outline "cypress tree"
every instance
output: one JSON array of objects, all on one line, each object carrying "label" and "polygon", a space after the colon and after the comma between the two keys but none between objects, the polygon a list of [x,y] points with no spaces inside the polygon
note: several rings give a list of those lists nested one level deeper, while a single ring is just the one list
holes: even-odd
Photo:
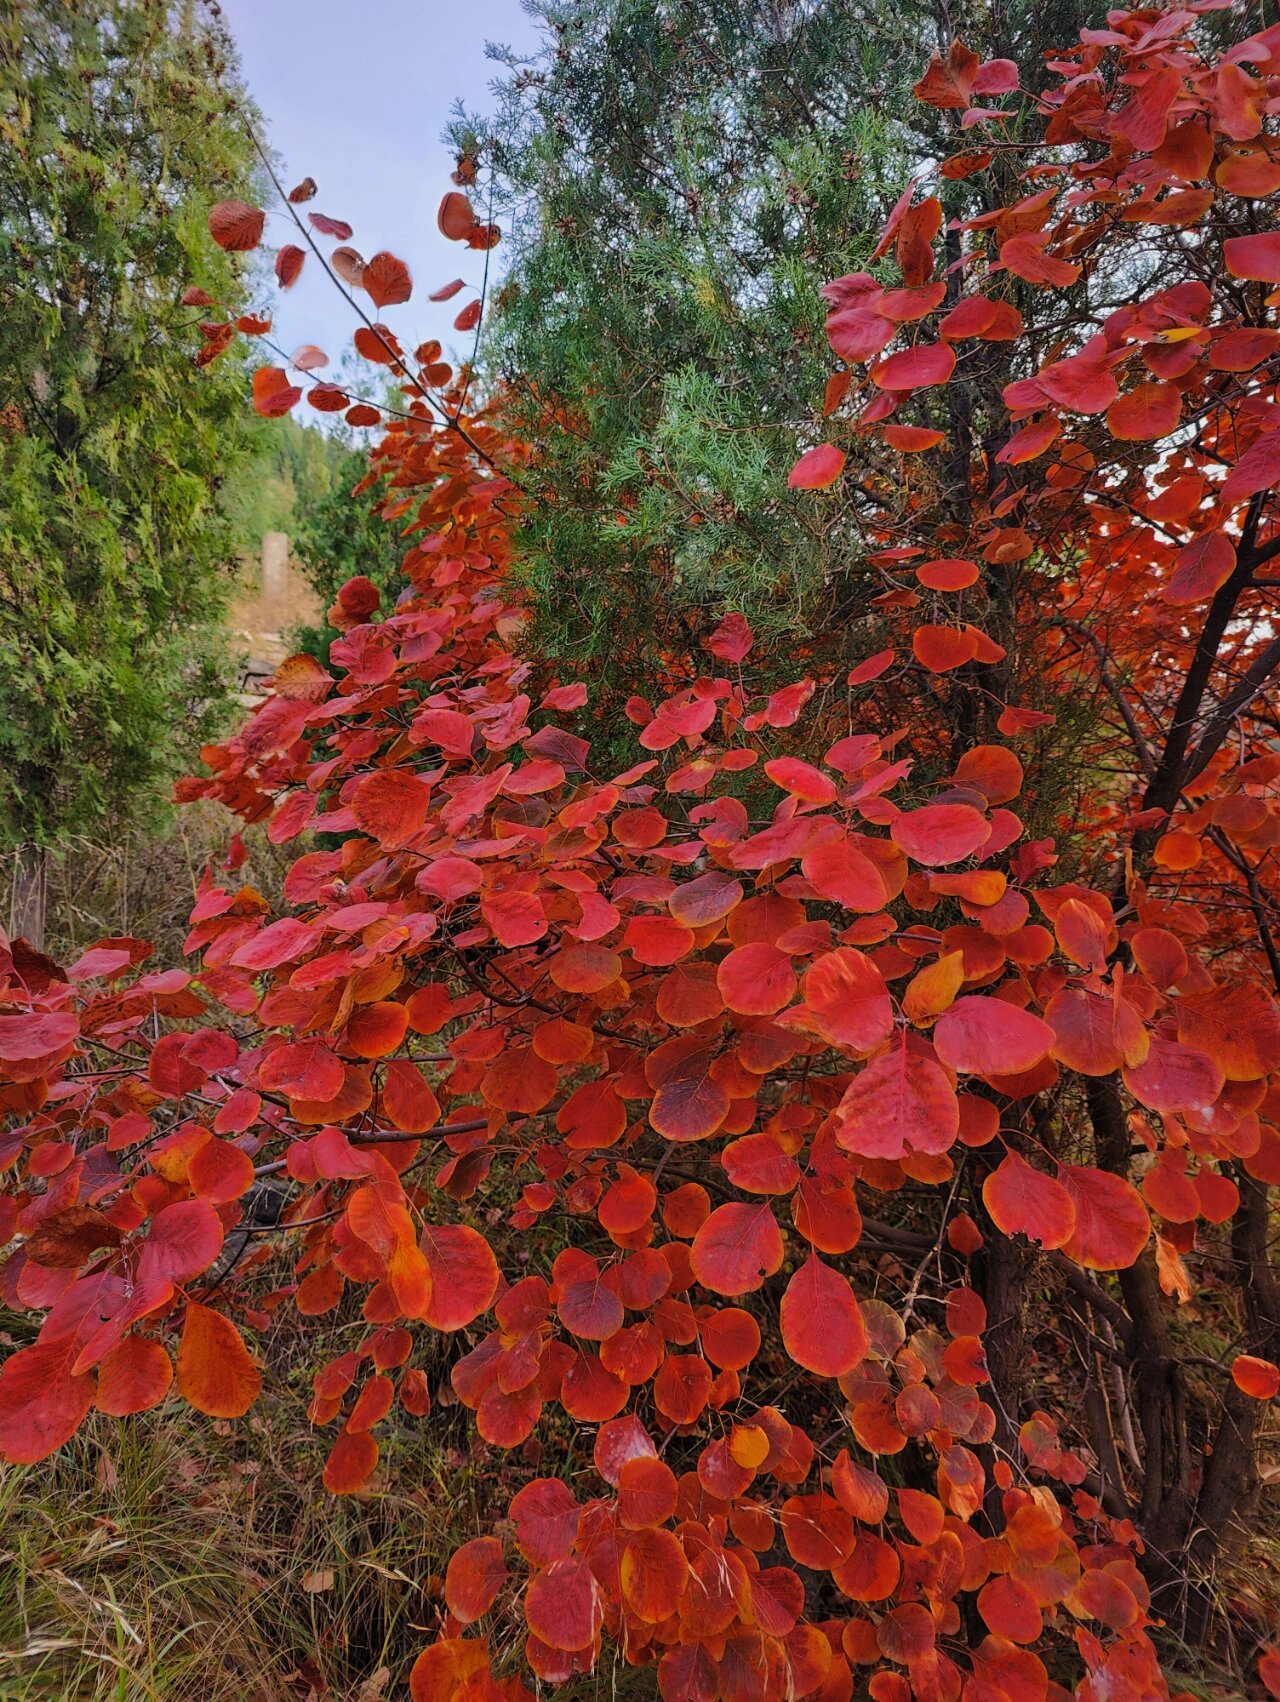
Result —
[{"label": "cypress tree", "polygon": [[194,279],[221,303],[237,301],[240,262],[211,248],[205,229],[207,208],[222,196],[252,193],[252,150],[237,110],[241,97],[230,48],[217,23],[172,0],[17,0],[0,14],[0,841],[17,856],[12,925],[37,942],[42,934],[43,852],[62,835],[94,831],[155,804],[161,784],[191,751],[224,690],[219,619],[235,545],[219,487],[235,477],[252,442],[239,363],[201,373],[192,362],[201,310],[182,301]]}]

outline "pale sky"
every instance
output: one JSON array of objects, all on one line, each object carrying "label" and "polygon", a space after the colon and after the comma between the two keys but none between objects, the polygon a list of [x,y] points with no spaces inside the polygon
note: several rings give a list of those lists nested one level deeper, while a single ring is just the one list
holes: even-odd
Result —
[{"label": "pale sky", "polygon": [[[270,144],[281,161],[286,188],[311,175],[319,186],[309,209],[346,221],[355,230],[350,242],[367,258],[385,248],[408,262],[415,290],[408,304],[384,308],[381,315],[408,348],[431,336],[462,351],[469,349],[472,337],[452,331],[453,320],[473,291],[436,306],[425,299],[428,293],[458,276],[479,285],[485,256],[440,236],[435,216],[455,161],[439,139],[458,98],[471,110],[489,110],[489,87],[499,68],[485,57],[489,40],[531,53],[539,34],[518,0],[230,0],[222,0],[222,13],[239,47],[245,81],[267,120]],[[288,352],[305,342],[319,344],[333,364],[317,377],[328,377],[351,344],[351,314],[309,254],[300,279],[288,292],[275,292],[275,338]],[[283,215],[270,216],[264,239],[273,248],[293,239]],[[319,424],[319,416],[303,407],[298,418]]]}]

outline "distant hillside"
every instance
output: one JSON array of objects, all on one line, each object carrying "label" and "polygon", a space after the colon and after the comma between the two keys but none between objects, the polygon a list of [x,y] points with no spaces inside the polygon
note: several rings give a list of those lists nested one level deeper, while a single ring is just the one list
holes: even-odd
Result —
[{"label": "distant hillside", "polygon": [[299,518],[316,507],[333,491],[354,453],[351,444],[333,433],[300,424],[293,416],[286,416],[262,425],[260,448],[250,481],[226,493],[226,504],[243,537],[257,541],[270,532],[296,533]]}]

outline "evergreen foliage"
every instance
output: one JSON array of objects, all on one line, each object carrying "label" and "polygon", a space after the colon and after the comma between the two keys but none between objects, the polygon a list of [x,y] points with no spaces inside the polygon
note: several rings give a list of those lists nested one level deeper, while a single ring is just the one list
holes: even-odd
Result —
[{"label": "evergreen foliage", "polygon": [[535,592],[539,646],[554,657],[585,659],[630,689],[664,652],[682,652],[713,611],[743,607],[759,630],[803,645],[849,623],[851,579],[861,554],[856,476],[845,511],[816,519],[802,492],[780,491],[775,469],[821,435],[820,412],[830,362],[819,285],[865,264],[906,171],[948,150],[942,125],[910,97],[933,45],[960,33],[981,53],[1014,56],[1032,75],[1044,46],[1072,31],[1086,6],[1063,0],[1038,8],[936,7],[913,0],[535,0],[548,45],[528,64],[508,56],[493,124],[460,118],[452,139],[495,171],[494,214],[512,233],[513,255],[489,331],[488,362],[514,393],[519,422],[537,448],[520,552]]},{"label": "evergreen foliage", "polygon": [[256,458],[252,477],[241,480],[226,495],[226,506],[236,529],[253,548],[266,532],[283,530],[293,538],[307,523],[313,506],[326,500],[336,487],[346,492],[341,482],[351,458],[351,445],[338,435],[288,416],[271,423],[254,418]]},{"label": "evergreen foliage", "polygon": [[[368,453],[335,436],[326,436],[328,487],[296,506],[292,536],[294,550],[304,571],[326,609],[334,602],[342,585],[354,576],[364,575],[378,587],[385,607],[393,606],[403,586],[401,564],[405,551],[404,540],[379,517],[376,490],[353,497],[352,490],[369,471]],[[297,635],[301,647],[327,662],[329,646],[340,632],[326,620],[320,628],[305,628]],[[311,430],[305,436],[321,435]]]},{"label": "evergreen foliage", "polygon": [[235,481],[251,446],[238,361],[200,373],[192,363],[193,322],[202,310],[181,303],[193,277],[215,300],[236,301],[239,262],[211,249],[203,224],[211,200],[252,187],[252,149],[240,120],[234,62],[220,29],[173,0],[23,0],[4,9],[0,40],[0,833],[5,843],[44,843],[154,802],[160,782],[184,764],[219,707],[224,688],[220,614],[235,549],[234,522],[219,490]]}]

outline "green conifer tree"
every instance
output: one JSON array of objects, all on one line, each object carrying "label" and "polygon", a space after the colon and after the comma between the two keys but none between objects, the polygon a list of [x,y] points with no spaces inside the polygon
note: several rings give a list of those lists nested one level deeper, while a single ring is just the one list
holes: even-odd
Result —
[{"label": "green conifer tree", "polygon": [[[531,0],[547,44],[530,62],[506,56],[495,119],[487,124],[463,114],[452,133],[460,154],[479,159],[479,194],[493,177],[494,214],[510,232],[511,260],[491,311],[486,354],[541,455],[529,475],[522,548],[544,653],[598,670],[621,689],[634,689],[664,652],[680,653],[717,610],[744,608],[757,628],[795,643],[827,643],[866,611],[856,592],[867,495],[852,464],[836,503],[785,490],[777,472],[821,432],[820,408],[831,364],[819,286],[866,263],[905,172],[953,149],[955,126],[911,97],[933,47],[961,34],[984,56],[1014,56],[1034,85],[1039,54],[1088,9],[1080,0],[1050,0],[1041,8],[932,0]],[[947,192],[959,217],[977,192],[956,183]]]},{"label": "green conifer tree", "polygon": [[192,362],[199,309],[182,305],[183,293],[194,281],[221,302],[236,302],[241,262],[212,249],[204,229],[208,205],[226,195],[252,194],[252,149],[237,109],[243,97],[221,27],[180,0],[10,0],[0,11],[0,841],[17,856],[13,925],[34,939],[42,935],[42,849],[70,831],[91,831],[152,804],[222,694],[219,616],[234,546],[219,487],[235,476],[252,441],[239,363],[201,373]]}]

